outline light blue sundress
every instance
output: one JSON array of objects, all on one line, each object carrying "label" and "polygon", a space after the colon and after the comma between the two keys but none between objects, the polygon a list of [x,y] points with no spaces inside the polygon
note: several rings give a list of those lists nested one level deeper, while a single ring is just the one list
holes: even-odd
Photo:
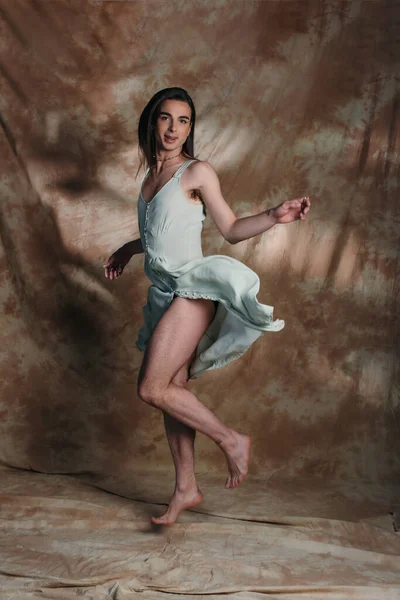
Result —
[{"label": "light blue sundress", "polygon": [[[176,295],[185,298],[205,298],[219,302],[215,316],[199,343],[189,371],[189,378],[194,379],[206,371],[221,367],[242,356],[264,331],[280,331],[284,326],[284,320],[273,320],[273,307],[259,303],[256,297],[260,284],[257,274],[238,260],[222,255],[202,256],[201,237],[204,217],[203,205],[190,203],[183,192],[180,182],[181,175],[193,160],[187,160],[155,195],[151,201],[145,202],[140,191],[138,202],[138,216],[140,236],[145,253],[144,271],[152,284],[149,288],[146,305],[142,309],[144,323],[139,331],[136,346],[140,351],[144,351],[154,329]],[[142,184],[148,173],[147,168]]]}]

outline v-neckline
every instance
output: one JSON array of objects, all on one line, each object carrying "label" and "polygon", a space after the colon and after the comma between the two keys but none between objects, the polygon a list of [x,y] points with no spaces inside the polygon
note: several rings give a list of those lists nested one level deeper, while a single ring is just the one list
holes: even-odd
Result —
[{"label": "v-neckline", "polygon": [[182,163],[170,178],[170,179],[166,181],[163,185],[153,196],[150,201],[146,201],[143,196],[142,191],[143,186],[144,182],[147,178],[150,171],[150,168],[149,170],[142,182],[140,190],[140,198],[141,196],[143,202],[147,205],[151,204],[156,197],[164,188],[167,184],[171,182],[171,181],[179,170],[185,163],[190,161],[184,161],[186,162]]}]

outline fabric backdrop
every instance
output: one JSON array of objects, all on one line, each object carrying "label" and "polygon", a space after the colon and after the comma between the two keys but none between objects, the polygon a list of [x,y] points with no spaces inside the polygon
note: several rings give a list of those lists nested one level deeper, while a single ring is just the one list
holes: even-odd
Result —
[{"label": "fabric backdrop", "polygon": [[[198,158],[210,161],[219,174],[225,198],[238,217],[254,214],[285,200],[309,194],[314,204],[308,222],[278,228],[231,247],[208,218],[204,233],[204,255],[225,254],[241,260],[261,276],[260,301],[275,305],[275,317],[286,320],[286,328],[278,334],[265,334],[241,360],[200,378],[192,388],[228,425],[253,434],[252,474],[278,469],[317,474],[389,478],[399,474],[398,318],[399,190],[399,9],[395,2],[139,2],[2,2],[1,44],[1,262],[2,266],[1,457],[6,464],[49,472],[106,471],[133,461],[163,468],[171,463],[160,413],[137,400],[136,381],[142,357],[134,345],[149,282],[143,274],[143,255],[134,257],[120,281],[106,281],[101,266],[115,248],[138,236],[136,207],[139,183],[136,127],[140,112],[153,93],[165,86],[182,85],[193,96],[198,114],[195,151]],[[218,448],[202,435],[197,440],[197,469],[219,471],[225,462]]]},{"label": "fabric backdrop", "polygon": [[[138,177],[137,121],[148,99],[162,87],[182,86],[193,96],[197,111],[195,150],[197,158],[210,161],[220,177],[224,197],[239,218],[254,214],[288,199],[310,195],[313,208],[306,222],[279,227],[231,247],[207,216],[203,237],[204,255],[223,254],[234,257],[256,271],[262,280],[258,301],[275,306],[274,316],[287,322],[283,332],[263,335],[242,358],[191,383],[191,390],[229,426],[252,435],[253,444],[249,476],[264,482],[276,474],[295,483],[305,477],[320,482],[368,481],[378,485],[396,482],[400,474],[399,321],[399,147],[400,5],[396,0],[376,1],[149,0],[145,1],[0,0],[0,195],[1,327],[0,460],[5,467],[52,473],[123,478],[137,470],[173,472],[161,413],[137,399],[136,380],[143,356],[134,346],[149,283],[143,272],[143,255],[134,257],[119,280],[105,280],[102,267],[110,254],[125,242],[138,237],[137,196],[142,172]],[[207,437],[196,438],[196,471],[224,479],[226,466],[222,453]]]}]

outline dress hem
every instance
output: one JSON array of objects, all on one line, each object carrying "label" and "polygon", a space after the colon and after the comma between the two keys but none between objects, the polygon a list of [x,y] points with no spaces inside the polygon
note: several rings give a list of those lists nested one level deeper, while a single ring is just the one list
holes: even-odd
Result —
[{"label": "dress hem", "polygon": [[[274,321],[271,317],[267,323],[271,324],[275,323],[279,323],[279,326],[276,328],[263,325],[254,325],[250,322],[245,319],[225,300],[220,297],[216,297],[195,292],[179,292],[175,290],[173,292],[174,296],[185,298],[194,299],[208,299],[214,301],[220,302],[226,309],[228,311],[232,313],[243,323],[248,327],[257,331],[261,331],[266,332],[270,331],[275,332],[279,331],[284,328],[284,321],[279,319]],[[272,310],[273,312],[273,307],[270,307]]]}]

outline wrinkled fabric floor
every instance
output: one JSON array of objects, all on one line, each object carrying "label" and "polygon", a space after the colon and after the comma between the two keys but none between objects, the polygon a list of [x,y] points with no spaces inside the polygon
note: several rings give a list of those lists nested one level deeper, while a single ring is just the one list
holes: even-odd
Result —
[{"label": "wrinkled fabric floor", "polygon": [[125,600],[139,598],[155,600],[196,597],[248,599],[273,598],[277,600],[310,599],[343,600],[349,598],[359,600],[400,599],[400,534],[395,532],[399,495],[395,487],[371,486],[366,483],[343,484],[302,480],[278,480],[262,481],[251,477],[236,491],[225,490],[222,477],[203,474],[197,477],[206,501],[194,510],[185,512],[173,527],[161,528],[151,525],[149,516],[161,514],[169,498],[173,481],[172,473],[126,473],[126,477],[49,475],[19,470],[3,470],[1,474],[1,490],[0,597],[4,600],[43,598],[80,598]]}]

